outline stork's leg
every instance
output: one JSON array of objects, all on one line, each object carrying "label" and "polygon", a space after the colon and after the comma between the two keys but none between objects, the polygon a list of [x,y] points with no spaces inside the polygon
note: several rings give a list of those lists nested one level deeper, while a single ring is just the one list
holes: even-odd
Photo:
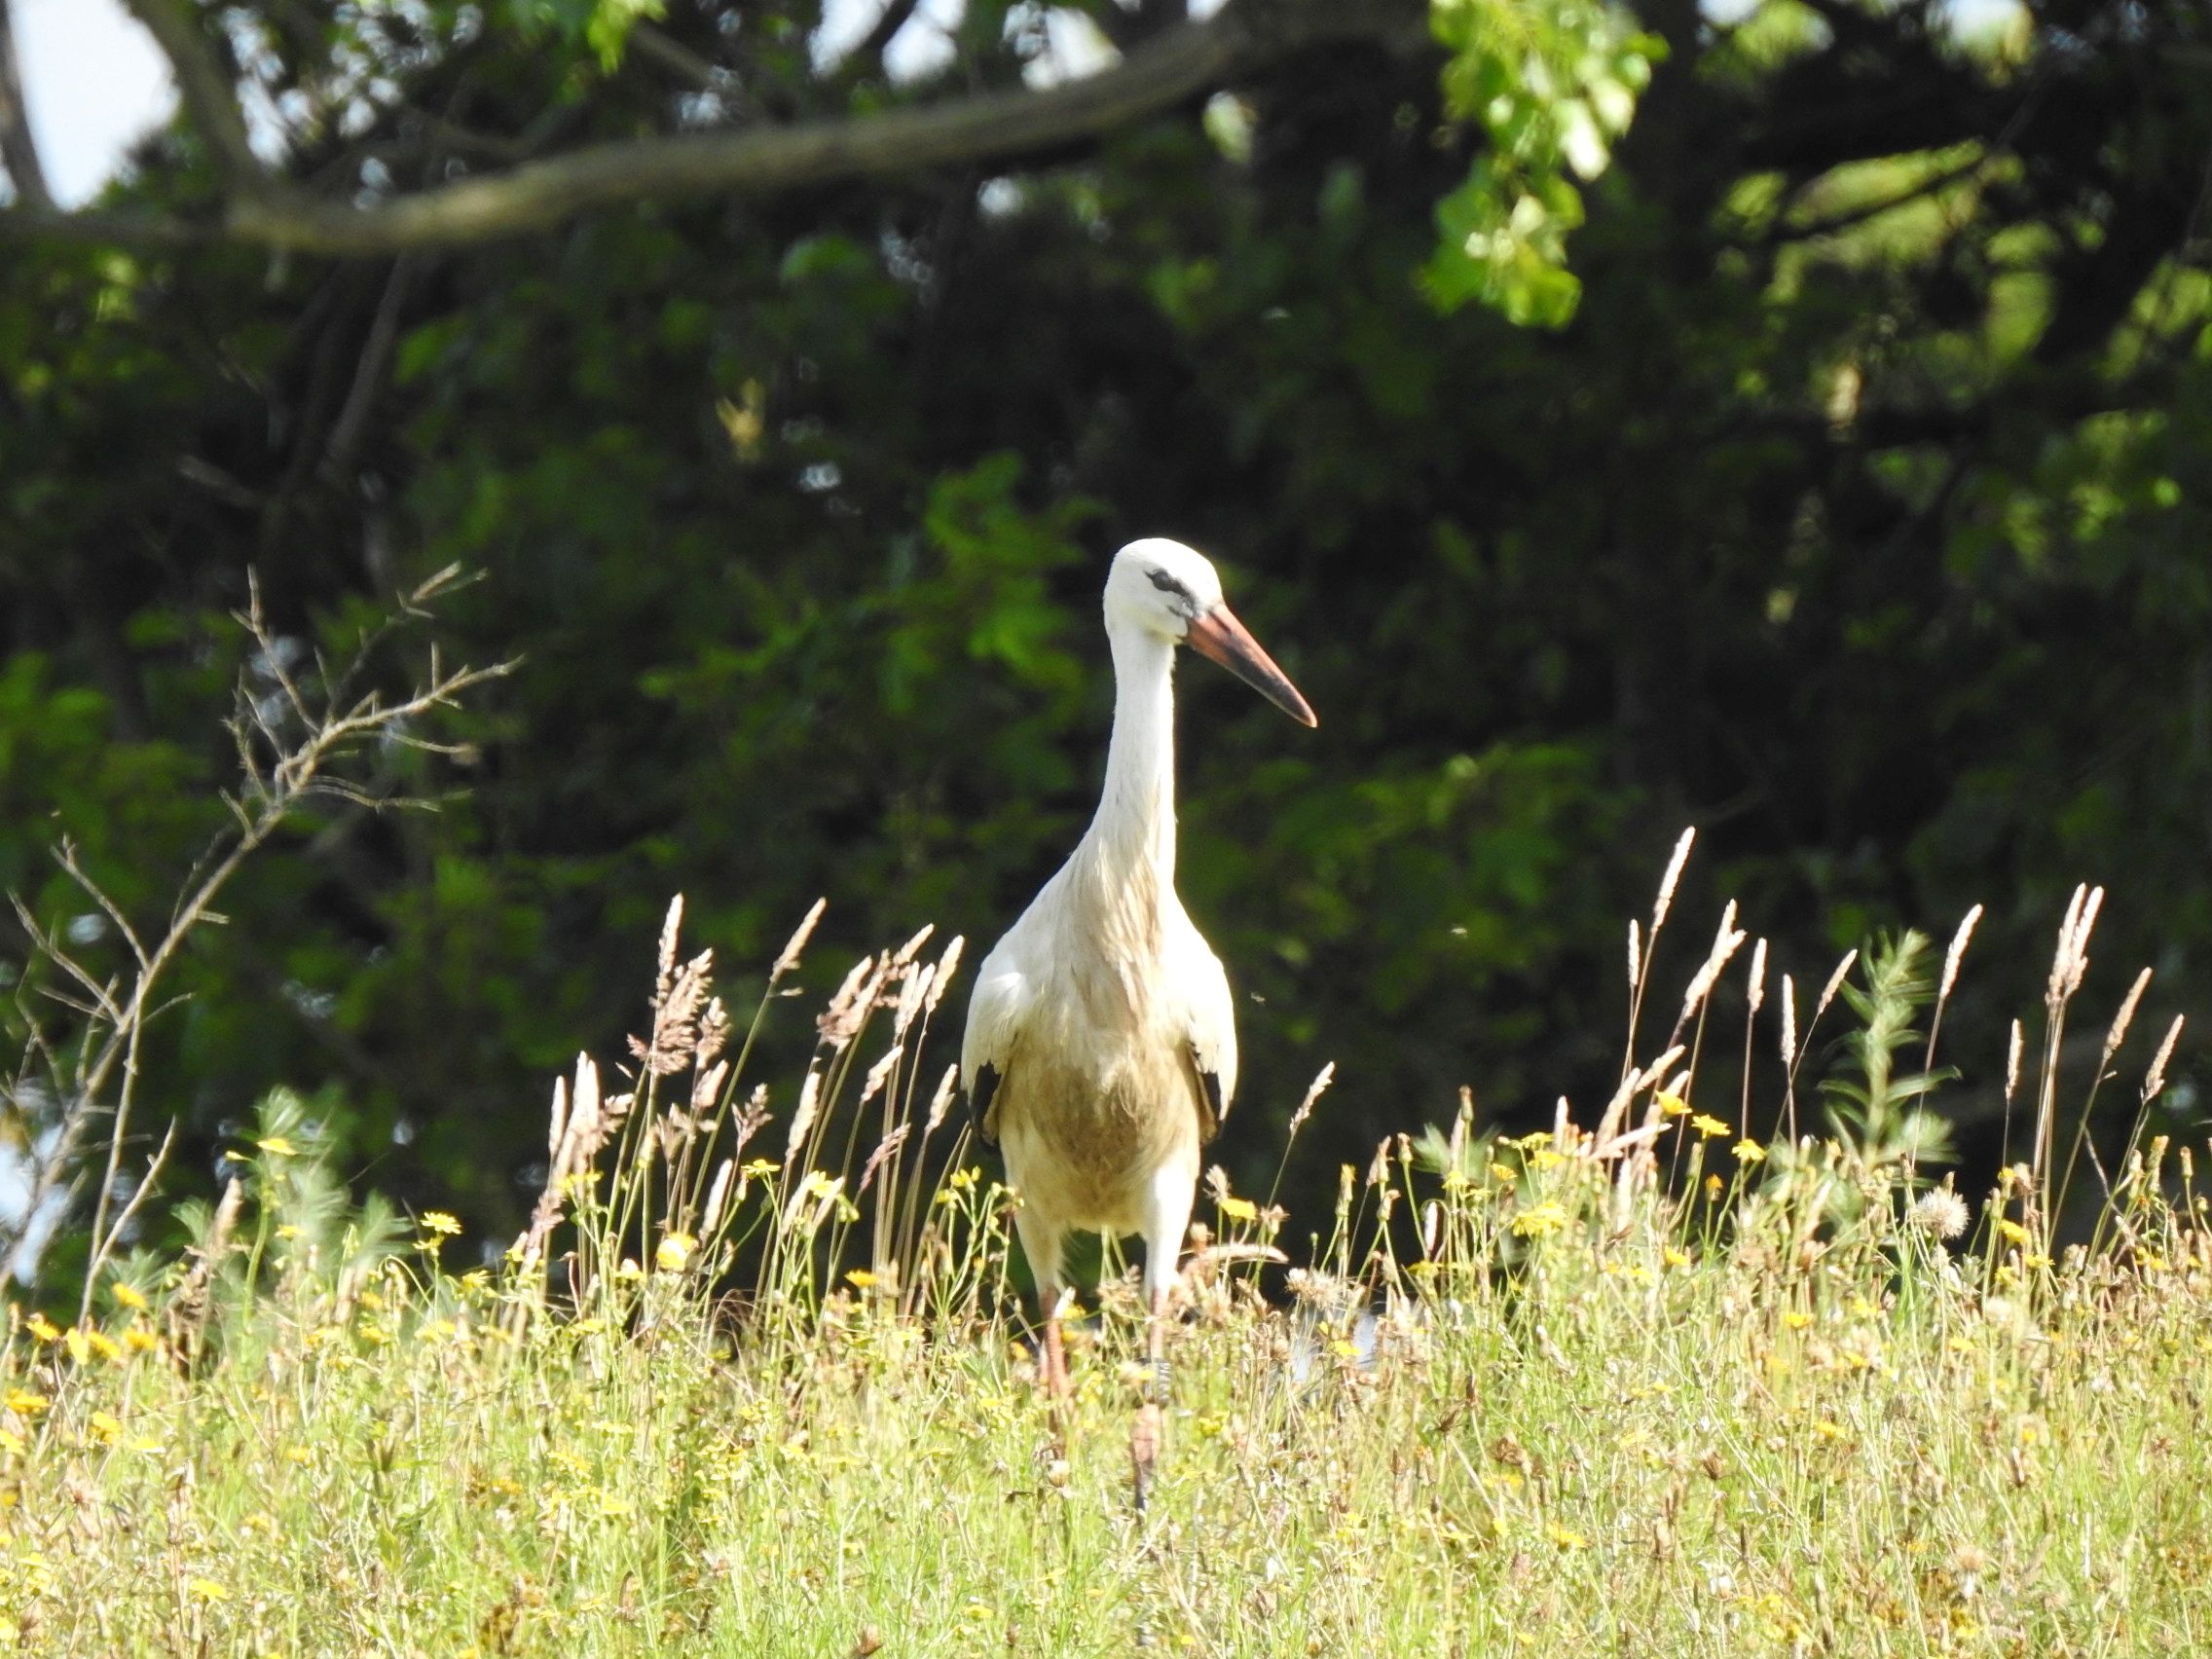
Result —
[{"label": "stork's leg", "polygon": [[1144,1232],[1146,1242],[1144,1284],[1147,1308],[1146,1345],[1149,1375],[1146,1396],[1131,1427],[1131,1457],[1135,1506],[1141,1514],[1147,1503],[1163,1433],[1169,1377],[1164,1347],[1169,1299],[1195,1196],[1197,1154],[1195,1144],[1188,1160],[1174,1159],[1155,1174],[1148,1195]]},{"label": "stork's leg", "polygon": [[1048,1396],[1055,1452],[1064,1456],[1066,1441],[1065,1402],[1071,1394],[1059,1318],[1067,1297],[1061,1269],[1064,1234],[1038,1219],[1026,1206],[1015,1211],[1015,1225],[1035,1281],[1042,1326],[1040,1379]]}]

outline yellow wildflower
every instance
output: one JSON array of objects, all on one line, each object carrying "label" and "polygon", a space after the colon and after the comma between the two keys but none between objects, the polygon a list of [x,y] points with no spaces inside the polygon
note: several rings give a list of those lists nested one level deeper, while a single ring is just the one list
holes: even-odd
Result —
[{"label": "yellow wildflower", "polygon": [[124,1341],[127,1349],[135,1352],[149,1352],[157,1350],[160,1345],[158,1338],[151,1332],[139,1327],[132,1327],[125,1332]]},{"label": "yellow wildflower", "polygon": [[1246,1222],[1254,1221],[1257,1217],[1257,1206],[1253,1201],[1240,1198],[1231,1197],[1218,1199],[1218,1208],[1221,1215],[1228,1220]]},{"label": "yellow wildflower", "polygon": [[50,1344],[58,1340],[62,1333],[41,1312],[34,1312],[25,1320],[25,1327],[34,1338],[41,1342]]},{"label": "yellow wildflower", "polygon": [[1814,1322],[1812,1314],[1798,1310],[1791,1310],[1784,1314],[1783,1321],[1788,1328],[1793,1330],[1803,1330]]},{"label": "yellow wildflower", "polygon": [[686,1266],[697,1243],[695,1236],[685,1233],[670,1233],[660,1240],[655,1253],[656,1268],[662,1272],[671,1273],[680,1272]]},{"label": "yellow wildflower", "polygon": [[104,1411],[94,1411],[88,1419],[88,1425],[93,1435],[103,1444],[113,1447],[123,1436],[123,1425],[119,1419]]},{"label": "yellow wildflower", "polygon": [[127,1309],[137,1311],[146,1310],[149,1306],[148,1299],[132,1285],[125,1282],[117,1282],[111,1286],[110,1294],[116,1305]]},{"label": "yellow wildflower", "polygon": [[1515,1217],[1511,1227],[1515,1235],[1526,1237],[1542,1237],[1565,1228],[1570,1219],[1567,1210],[1557,1202],[1546,1202],[1525,1211]]},{"label": "yellow wildflower", "polygon": [[1670,1268],[1681,1268],[1691,1266],[1692,1258],[1687,1252],[1674,1246],[1663,1246],[1662,1257],[1664,1265]]},{"label": "yellow wildflower", "polygon": [[1654,1097],[1663,1117],[1669,1119],[1688,1116],[1691,1110],[1687,1102],[1679,1096],[1671,1092],[1661,1091]]},{"label": "yellow wildflower", "polygon": [[273,1135],[256,1141],[257,1148],[272,1157],[279,1159],[297,1156],[297,1148],[288,1138],[281,1135]]},{"label": "yellow wildflower", "polygon": [[208,1578],[195,1576],[187,1582],[187,1593],[194,1602],[203,1604],[218,1603],[229,1599],[230,1593],[226,1587]]},{"label": "yellow wildflower", "polygon": [[1547,1535],[1553,1543],[1563,1550],[1581,1549],[1587,1547],[1588,1541],[1585,1536],[1556,1523],[1547,1525]]},{"label": "yellow wildflower", "polygon": [[1996,1225],[1996,1230],[2001,1238],[2011,1244],[2025,1244],[2029,1239],[2030,1235],[2027,1229],[2019,1223],[2009,1219],[2000,1219]]},{"label": "yellow wildflower", "polygon": [[12,1455],[18,1456],[22,1455],[26,1448],[26,1444],[21,1437],[7,1429],[0,1429],[0,1450]]},{"label": "yellow wildflower", "polygon": [[1690,1124],[1702,1138],[1714,1138],[1725,1135],[1730,1131],[1730,1125],[1723,1121],[1707,1114],[1698,1114],[1690,1119]]},{"label": "yellow wildflower", "polygon": [[865,1291],[871,1289],[879,1282],[878,1275],[868,1270],[861,1269],[852,1269],[846,1274],[847,1280],[857,1289]]},{"label": "yellow wildflower", "polygon": [[423,1212],[419,1219],[419,1226],[426,1233],[443,1236],[457,1236],[462,1232],[461,1225],[458,1218],[447,1212],[436,1210]]},{"label": "yellow wildflower", "polygon": [[73,1362],[81,1365],[87,1362],[91,1356],[91,1344],[86,1334],[79,1327],[72,1326],[63,1335],[63,1344]]},{"label": "yellow wildflower", "polygon": [[123,1349],[115,1341],[103,1332],[95,1330],[86,1332],[87,1343],[92,1351],[104,1361],[113,1364],[123,1359]]},{"label": "yellow wildflower", "polygon": [[1747,1164],[1754,1164],[1765,1160],[1767,1154],[1764,1147],[1751,1138],[1747,1137],[1738,1141],[1733,1150],[1734,1156],[1738,1161]]},{"label": "yellow wildflower", "polygon": [[741,1174],[748,1179],[761,1178],[775,1174],[779,1167],[774,1161],[764,1158],[757,1158],[742,1167]]},{"label": "yellow wildflower", "polygon": [[1493,1161],[1489,1166],[1491,1176],[1501,1183],[1513,1183],[1517,1178],[1517,1171],[1507,1164]]}]

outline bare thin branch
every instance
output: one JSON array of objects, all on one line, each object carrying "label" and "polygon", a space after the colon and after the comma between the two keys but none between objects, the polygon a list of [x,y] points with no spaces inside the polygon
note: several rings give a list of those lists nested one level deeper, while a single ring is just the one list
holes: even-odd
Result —
[{"label": "bare thin branch", "polygon": [[9,0],[0,0],[0,165],[4,165],[18,201],[34,208],[51,209],[55,203],[29,125],[22,90]]}]

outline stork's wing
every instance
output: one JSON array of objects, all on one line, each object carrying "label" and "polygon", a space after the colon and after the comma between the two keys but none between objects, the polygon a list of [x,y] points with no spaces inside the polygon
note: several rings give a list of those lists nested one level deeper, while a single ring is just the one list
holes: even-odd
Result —
[{"label": "stork's wing", "polygon": [[1201,1139],[1210,1141],[1228,1112],[1236,1087],[1237,1057],[1232,996],[1224,968],[1202,938],[1187,922],[1170,936],[1170,968],[1188,1034],[1188,1053],[1199,1103]]},{"label": "stork's wing", "polygon": [[994,1096],[1004,1079],[1032,997],[1030,977],[1009,959],[1003,943],[982,962],[971,1000],[962,1049],[962,1077],[976,1132],[984,1145],[996,1147],[998,1137],[992,1111]]}]

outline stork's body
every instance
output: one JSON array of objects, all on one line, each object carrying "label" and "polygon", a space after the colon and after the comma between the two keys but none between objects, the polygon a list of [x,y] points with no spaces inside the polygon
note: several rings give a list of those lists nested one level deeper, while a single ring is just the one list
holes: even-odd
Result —
[{"label": "stork's body", "polygon": [[1145,1287],[1155,1317],[1153,1341],[1190,1218],[1201,1151],[1235,1094],[1236,1051],[1231,992],[1222,966],[1187,915],[1176,894],[1172,670],[1176,645],[1187,642],[1238,674],[1306,724],[1313,719],[1302,697],[1225,608],[1211,564],[1180,543],[1148,539],[1118,553],[1106,587],[1105,613],[1117,680],[1116,712],[1099,809],[1079,846],[979,968],[963,1047],[963,1076],[983,1136],[1002,1145],[1011,1184],[1021,1197],[1015,1223],[1034,1274],[1046,1322],[1046,1374],[1055,1391],[1067,1387],[1057,1330],[1065,1238],[1074,1231],[1143,1235],[1146,1241]]}]

